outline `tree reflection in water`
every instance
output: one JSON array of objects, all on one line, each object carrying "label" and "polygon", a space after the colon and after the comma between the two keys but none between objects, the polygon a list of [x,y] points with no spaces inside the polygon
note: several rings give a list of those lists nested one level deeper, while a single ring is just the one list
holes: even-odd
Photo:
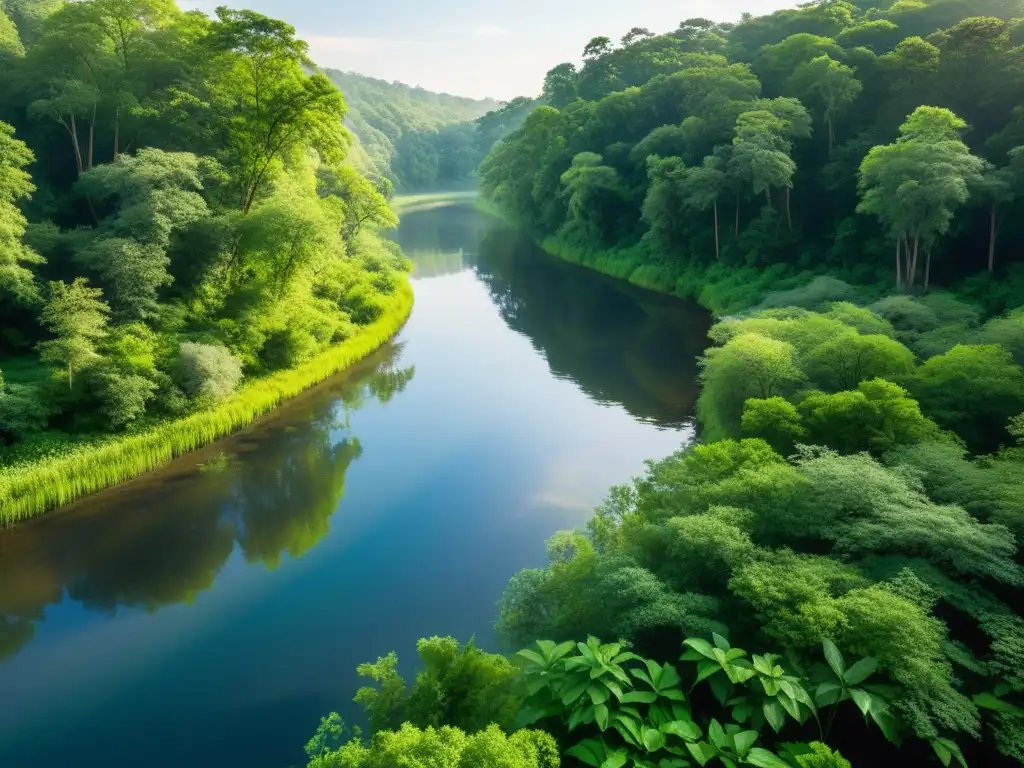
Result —
[{"label": "tree reflection in water", "polygon": [[287,404],[253,431],[230,438],[204,452],[213,456],[219,449],[231,453],[229,460],[213,471],[198,471],[195,457],[186,457],[131,484],[90,498],[71,508],[0,533],[0,660],[12,655],[32,639],[46,607],[67,598],[95,611],[114,612],[120,607],[141,607],[148,611],[192,600],[211,585],[237,545],[246,562],[278,567],[285,553],[296,559],[311,549],[328,533],[330,518],[341,504],[348,468],[361,454],[360,442],[350,431],[350,414],[371,402],[386,403],[410,383],[415,368],[400,368],[401,345],[391,344],[338,380]]}]

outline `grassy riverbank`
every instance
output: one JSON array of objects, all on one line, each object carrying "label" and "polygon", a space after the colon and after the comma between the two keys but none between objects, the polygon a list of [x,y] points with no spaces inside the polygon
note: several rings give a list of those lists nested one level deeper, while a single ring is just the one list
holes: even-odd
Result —
[{"label": "grassy riverbank", "polygon": [[413,303],[413,291],[407,280],[403,278],[381,317],[348,340],[327,350],[301,366],[253,381],[224,403],[179,420],[174,420],[144,432],[78,448],[65,455],[6,469],[0,477],[0,525],[9,525],[43,513],[138,476],[188,452],[195,450],[245,427],[283,402],[346,368],[379,348],[399,330],[410,314]]}]

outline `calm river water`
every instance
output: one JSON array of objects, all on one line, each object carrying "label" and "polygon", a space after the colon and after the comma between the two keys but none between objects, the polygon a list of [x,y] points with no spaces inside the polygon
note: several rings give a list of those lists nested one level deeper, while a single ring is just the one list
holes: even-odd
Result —
[{"label": "calm river water", "polygon": [[642,471],[644,458],[666,455],[690,438],[697,356],[703,348],[708,318],[697,308],[612,281],[545,256],[514,232],[463,204],[404,215],[398,238],[416,265],[414,314],[395,342],[356,368],[293,401],[251,429],[129,484],[0,534],[0,765],[16,768],[143,766],[147,768],[282,768],[303,763],[302,747],[323,713],[335,708],[355,720],[356,665],[396,649],[409,669],[418,637],[449,633],[493,649],[492,624],[503,585],[518,568],[543,564],[545,539],[557,530],[582,524],[608,487]]}]

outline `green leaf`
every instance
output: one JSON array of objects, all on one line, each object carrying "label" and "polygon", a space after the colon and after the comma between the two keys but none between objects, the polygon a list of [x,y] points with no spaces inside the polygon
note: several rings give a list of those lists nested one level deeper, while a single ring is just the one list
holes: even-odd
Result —
[{"label": "green leaf", "polygon": [[519,651],[518,651],[516,655],[526,659],[539,667],[546,667],[547,663],[544,657],[543,657],[537,652],[530,649],[524,649]]},{"label": "green leaf", "polygon": [[963,768],[968,768],[966,761],[959,746],[953,740],[943,737],[938,737],[931,741],[933,748],[940,759],[944,766],[948,767],[954,757]]},{"label": "green leaf", "polygon": [[601,741],[594,739],[588,739],[583,741],[566,750],[567,755],[574,757],[589,766],[596,768],[601,768],[603,763],[606,758],[606,749],[604,745]]},{"label": "green leaf", "polygon": [[728,745],[728,739],[722,727],[717,720],[712,719],[708,728],[708,735],[711,742],[715,747],[721,750]]},{"label": "green leaf", "polygon": [[820,684],[815,692],[814,696],[816,704],[820,707],[836,704],[841,700],[843,692],[842,685],[835,682],[828,682]]},{"label": "green leaf", "polygon": [[633,674],[632,675],[652,688],[656,688],[657,687],[645,670],[633,669],[629,671]]},{"label": "green leaf", "polygon": [[665,737],[660,730],[651,728],[644,728],[642,736],[643,743],[648,752],[654,752],[664,747],[666,742]]},{"label": "green leaf", "polygon": [[1024,717],[1024,709],[998,698],[991,693],[986,692],[975,695],[972,700],[974,704],[978,707],[1004,713],[1011,714],[1017,717]]},{"label": "green leaf", "polygon": [[833,642],[826,638],[823,642],[824,655],[828,664],[833,671],[840,679],[844,679],[845,665],[842,654]]},{"label": "green leaf", "polygon": [[576,708],[569,717],[568,723],[569,731],[573,730],[581,724],[592,720],[593,712],[593,708],[589,706]]},{"label": "green leaf", "polygon": [[621,686],[613,680],[602,680],[598,681],[605,686],[611,693],[615,695],[617,699],[621,700],[623,693]]},{"label": "green leaf", "polygon": [[620,699],[620,703],[642,703],[647,704],[654,703],[658,698],[658,694],[653,691],[633,691],[623,695]]},{"label": "green leaf", "polygon": [[759,735],[757,731],[751,730],[747,730],[736,734],[733,738],[736,752],[743,758],[757,740]]},{"label": "green leaf", "polygon": [[877,660],[869,656],[861,659],[851,666],[843,675],[843,679],[846,685],[851,686],[859,685],[861,683],[877,671],[878,665]]},{"label": "green leaf", "polygon": [[660,729],[662,733],[678,736],[686,741],[691,742],[700,739],[702,735],[700,727],[693,722],[688,720],[675,720],[661,725]]},{"label": "green leaf", "polygon": [[642,737],[637,720],[630,717],[618,714],[613,722],[613,726],[623,737],[628,742],[639,748],[642,743]]},{"label": "green leaf", "polygon": [[608,755],[607,759],[601,764],[600,768],[622,768],[628,760],[628,753],[624,750],[618,750]]},{"label": "green leaf", "polygon": [[752,658],[752,662],[755,669],[760,673],[767,676],[773,676],[773,665],[769,660],[762,656],[754,654]]},{"label": "green leaf", "polygon": [[781,704],[776,700],[770,700],[763,703],[762,710],[767,721],[776,733],[780,732],[785,723],[785,712]]},{"label": "green leaf", "polygon": [[799,706],[794,700],[784,693],[781,693],[775,698],[781,705],[794,719],[798,720],[800,719]]},{"label": "green leaf", "polygon": [[607,705],[602,703],[595,706],[594,709],[595,720],[600,730],[604,731],[608,729],[610,717],[610,712]]},{"label": "green leaf", "polygon": [[870,713],[872,719],[879,728],[887,740],[899,747],[901,741],[895,720],[887,710],[878,708],[872,706]]},{"label": "green leaf", "polygon": [[710,659],[714,659],[713,649],[710,643],[700,638],[689,638],[684,640],[684,644],[703,656]]},{"label": "green leaf", "polygon": [[850,693],[854,701],[864,716],[867,716],[869,711],[871,708],[871,695],[864,690],[855,688],[856,689],[850,689]]},{"label": "green leaf", "polygon": [[734,707],[731,713],[733,720],[741,724],[745,723],[750,717],[754,709],[754,705],[745,702]]},{"label": "green leaf", "polygon": [[678,688],[669,688],[659,692],[660,697],[663,698],[674,701],[685,701],[685,696],[682,690]]},{"label": "green leaf", "polygon": [[708,745],[702,742],[694,743],[687,742],[686,747],[690,753],[700,766],[705,766],[714,755],[714,750]]},{"label": "green leaf", "polygon": [[685,759],[679,758],[662,758],[658,764],[658,768],[685,768],[690,764]]},{"label": "green leaf", "polygon": [[727,640],[722,636],[717,633],[712,633],[713,640],[716,647],[724,651],[728,651],[731,647]]},{"label": "green leaf", "polygon": [[591,700],[594,705],[602,704],[608,700],[609,694],[608,689],[598,685],[589,685],[586,692],[590,695]]},{"label": "green leaf", "polygon": [[564,691],[561,697],[562,702],[565,706],[569,706],[581,697],[590,685],[589,680],[581,680],[570,684]]},{"label": "green leaf", "polygon": [[589,646],[588,648],[589,640],[587,645],[579,641],[576,645],[577,649],[579,650],[582,657],[590,663],[597,663],[597,660],[593,652]]},{"label": "green leaf", "polygon": [[676,670],[672,665],[665,663],[661,668],[660,678],[658,682],[659,689],[663,689],[678,686],[681,682],[680,676]]},{"label": "green leaf", "polygon": [[727,678],[720,676],[710,678],[709,685],[717,701],[723,705],[728,701],[732,687],[731,683]]},{"label": "green leaf", "polygon": [[789,764],[773,753],[765,749],[754,747],[745,757],[745,761],[749,764],[762,768],[792,768]]},{"label": "green leaf", "polygon": [[698,671],[696,680],[694,684],[695,685],[714,674],[722,670],[722,667],[717,663],[713,661],[700,661],[698,664]]}]

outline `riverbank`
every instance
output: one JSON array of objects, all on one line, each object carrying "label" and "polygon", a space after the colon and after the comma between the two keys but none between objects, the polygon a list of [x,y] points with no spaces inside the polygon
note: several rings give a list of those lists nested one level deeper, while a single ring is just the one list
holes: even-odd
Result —
[{"label": "riverbank", "polygon": [[0,477],[0,525],[10,525],[70,503],[96,492],[134,478],[188,452],[193,451],[249,425],[284,401],[338,373],[378,349],[398,332],[411,313],[414,297],[408,278],[402,277],[382,316],[351,338],[327,350],[301,366],[252,381],[224,403],[184,418],[166,423],[144,432],[77,449],[65,455],[7,469]]}]

